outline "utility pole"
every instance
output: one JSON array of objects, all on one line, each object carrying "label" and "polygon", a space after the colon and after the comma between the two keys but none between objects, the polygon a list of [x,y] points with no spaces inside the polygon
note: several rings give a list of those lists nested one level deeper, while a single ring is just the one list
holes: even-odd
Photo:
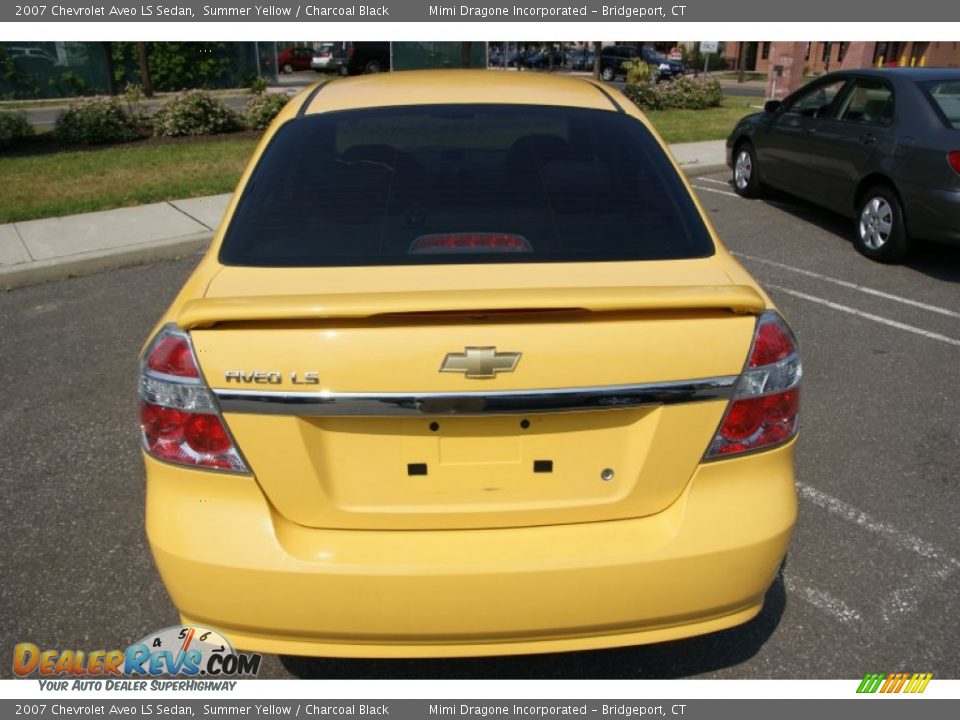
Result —
[{"label": "utility pole", "polygon": [[745,52],[744,41],[738,42],[737,61],[737,68],[738,72],[737,79],[738,83],[745,83]]},{"label": "utility pole", "polygon": [[593,74],[594,79],[598,80],[600,79],[601,59],[601,42],[595,41],[593,44],[595,57],[594,61]]}]

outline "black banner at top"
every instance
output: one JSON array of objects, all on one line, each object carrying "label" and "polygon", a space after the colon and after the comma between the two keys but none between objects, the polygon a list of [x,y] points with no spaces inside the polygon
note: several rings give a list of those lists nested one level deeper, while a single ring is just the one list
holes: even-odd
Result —
[{"label": "black banner at top", "polygon": [[772,2],[768,0],[671,0],[666,4],[651,2],[599,2],[595,0],[575,0],[568,2],[553,0],[471,0],[465,2],[414,0],[373,0],[363,3],[345,1],[255,0],[181,0],[157,3],[131,1],[63,0],[52,2],[3,3],[0,7],[0,22],[398,22],[811,22],[862,22],[866,17],[871,22],[954,22],[960,20],[960,3],[953,0],[914,0],[908,3],[891,0],[806,0],[799,2]]}]

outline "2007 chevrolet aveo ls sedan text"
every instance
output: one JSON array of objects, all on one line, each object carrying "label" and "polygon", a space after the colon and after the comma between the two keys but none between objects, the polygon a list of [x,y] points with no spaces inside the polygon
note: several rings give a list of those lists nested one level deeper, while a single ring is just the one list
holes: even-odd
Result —
[{"label": "2007 chevrolet aveo ls sedan text", "polygon": [[211,248],[160,321],[142,353],[140,418],[147,478],[146,527],[157,567],[184,621],[220,628],[240,649],[302,655],[389,657],[489,655],[610,647],[675,639],[735,626],[757,615],[787,550],[796,514],[793,463],[801,369],[795,338],[764,292],[726,250],[657,135],[633,105],[589,80],[467,71],[424,71],[330,81],[291,100],[267,132],[241,181]]}]

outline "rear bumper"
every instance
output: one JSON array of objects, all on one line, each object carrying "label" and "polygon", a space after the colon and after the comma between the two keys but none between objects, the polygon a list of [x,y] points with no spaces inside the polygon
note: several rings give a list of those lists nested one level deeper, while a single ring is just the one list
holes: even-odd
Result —
[{"label": "rear bumper", "polygon": [[960,190],[909,184],[904,184],[901,188],[904,198],[908,227],[911,235],[917,238],[955,245],[960,245]]},{"label": "rear bumper", "polygon": [[147,532],[160,574],[184,619],[221,629],[238,649],[289,654],[364,657],[464,656],[563,651],[660,642],[723,629],[747,621],[757,613],[787,549],[796,513],[791,444],[766,453],[702,465],[680,498],[664,512],[641,519],[512,529],[385,531],[311,529],[289,523],[271,509],[254,479],[178,468],[147,459]]}]

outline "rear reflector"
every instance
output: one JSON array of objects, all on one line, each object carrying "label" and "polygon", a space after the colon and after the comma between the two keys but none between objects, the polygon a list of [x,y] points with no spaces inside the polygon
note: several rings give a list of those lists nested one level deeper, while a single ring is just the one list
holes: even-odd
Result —
[{"label": "rear reflector", "polygon": [[189,336],[174,326],[168,325],[163,328],[149,345],[141,362],[140,393],[140,420],[142,444],[147,453],[160,460],[194,467],[242,472],[249,472],[247,465],[233,443],[212,393],[201,378]]},{"label": "rear reflector", "polygon": [[767,311],[759,318],[746,368],[741,375],[733,397],[722,422],[706,453],[706,459],[728,457],[741,453],[770,448],[785,442],[796,434],[799,409],[799,384],[803,373],[796,341],[790,329],[778,314]]},{"label": "rear reflector", "polygon": [[501,252],[505,253],[520,252],[532,252],[532,245],[523,237],[515,234],[499,233],[453,233],[424,235],[417,238],[410,244],[409,254],[433,254],[457,252]]},{"label": "rear reflector", "polygon": [[948,162],[953,170],[960,175],[960,150],[949,152],[947,156]]}]

